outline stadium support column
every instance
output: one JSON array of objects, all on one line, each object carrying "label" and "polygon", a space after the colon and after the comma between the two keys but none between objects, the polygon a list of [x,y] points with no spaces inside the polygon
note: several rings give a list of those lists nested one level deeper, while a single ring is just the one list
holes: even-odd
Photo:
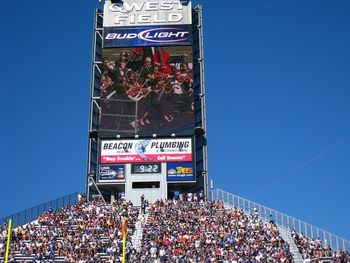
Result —
[{"label": "stadium support column", "polygon": [[204,179],[205,177],[205,190],[207,194],[208,192],[208,169],[207,148],[207,144],[206,140],[207,136],[206,117],[206,104],[205,91],[204,70],[204,59],[203,38],[203,32],[202,25],[203,27],[202,14],[202,7],[200,4],[199,9],[200,9],[199,16],[199,21],[201,29],[200,30],[200,42],[201,60],[200,65],[201,63],[201,87],[203,96],[202,97],[202,122],[203,128],[205,131],[205,135],[204,133],[205,138],[205,142],[203,145],[204,151],[203,149],[204,155],[204,170],[206,173]]},{"label": "stadium support column", "polygon": [[[91,194],[95,194],[97,189],[93,189],[89,176],[93,173],[96,177],[98,166],[98,152],[99,132],[98,134],[99,126],[99,114],[100,108],[99,104],[100,98],[100,87],[99,87],[101,72],[100,66],[102,63],[102,48],[103,36],[102,38],[103,30],[103,12],[96,8],[94,16],[94,31],[92,56],[93,60],[91,71],[90,100],[89,126],[88,135],[88,151],[87,162],[86,185],[86,192],[88,200]],[[96,181],[97,178],[92,178]]]},{"label": "stadium support column", "polygon": [[200,28],[199,32],[200,36],[200,43],[199,41],[200,47],[201,59],[200,63],[201,67],[201,80],[202,100],[201,98],[202,104],[202,125],[205,132],[204,136],[205,141],[203,145],[203,151],[204,157],[203,162],[204,162],[203,166],[205,173],[205,177],[204,175],[205,184],[204,182],[206,197],[208,196],[208,161],[207,156],[208,158],[207,151],[207,136],[206,115],[206,104],[205,89],[204,68],[204,58],[203,37],[203,30],[202,11],[202,7],[203,6],[199,5],[199,18]]},{"label": "stadium support column", "polygon": [[200,120],[196,119],[196,127],[201,128],[201,136],[199,136],[200,140],[202,154],[201,175],[203,178],[203,185],[205,198],[208,199],[208,170],[207,147],[207,137],[206,114],[206,104],[205,89],[204,66],[204,58],[203,35],[202,7],[203,6],[199,5],[194,9],[195,15],[195,20],[194,18],[196,29],[196,33],[198,37],[198,42],[197,46],[198,48],[198,52],[199,53],[195,52],[197,57],[196,59],[198,63],[199,69],[200,82],[199,84],[200,88],[199,92],[196,92],[199,101],[200,111]]},{"label": "stadium support column", "polygon": [[213,194],[214,188],[214,182],[212,178],[210,181],[210,201],[213,201],[214,197],[214,192]]}]

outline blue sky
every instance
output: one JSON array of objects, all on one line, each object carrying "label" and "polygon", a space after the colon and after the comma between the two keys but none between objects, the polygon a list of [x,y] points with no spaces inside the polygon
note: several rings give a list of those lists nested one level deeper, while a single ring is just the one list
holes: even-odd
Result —
[{"label": "blue sky", "polygon": [[[350,2],[346,0],[332,1],[295,0],[291,1],[227,1],[202,1],[204,12],[205,79],[206,77],[209,156],[209,176],[215,180],[216,186],[270,207],[344,237],[350,239],[349,187],[350,183],[350,104]],[[1,168],[0,217],[16,212],[75,191],[84,191],[86,166],[93,13],[98,4],[96,0],[28,1],[3,1],[1,48],[3,52],[0,67],[2,78],[0,112],[1,124]]]}]

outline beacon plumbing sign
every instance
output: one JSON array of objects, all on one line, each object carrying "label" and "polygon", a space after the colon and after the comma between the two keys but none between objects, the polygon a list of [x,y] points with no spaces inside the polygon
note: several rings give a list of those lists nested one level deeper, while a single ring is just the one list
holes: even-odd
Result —
[{"label": "beacon plumbing sign", "polygon": [[116,3],[111,3],[111,1],[106,1],[104,5],[104,12],[103,27],[111,27],[155,25],[177,25],[192,24],[191,11],[191,1],[187,0],[155,0],[151,1],[145,0],[122,0]]},{"label": "beacon plumbing sign", "polygon": [[132,27],[122,27],[104,28],[104,47],[115,47],[138,46],[146,46],[155,45],[159,46],[182,45],[191,45],[192,42],[191,27],[190,25],[175,25],[171,26],[154,26]]},{"label": "beacon plumbing sign", "polygon": [[158,163],[163,162],[183,162],[192,161],[192,143],[191,139],[185,138],[179,139],[157,139],[123,140],[116,140],[102,141],[101,144],[100,164],[119,163],[147,163],[154,162]]}]

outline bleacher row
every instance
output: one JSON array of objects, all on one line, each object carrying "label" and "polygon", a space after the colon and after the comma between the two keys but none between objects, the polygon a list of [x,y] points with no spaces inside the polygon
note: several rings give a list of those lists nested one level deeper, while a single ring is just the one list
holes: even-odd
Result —
[{"label": "bleacher row", "polygon": [[[131,203],[118,203],[112,206],[98,201],[86,202],[82,201],[76,206],[68,206],[57,211],[47,211],[35,221],[29,224],[14,228],[12,234],[10,262],[106,262],[114,259],[121,253],[120,249],[121,239],[121,230],[122,218],[126,216],[131,219],[128,222],[128,230],[131,235],[135,223],[134,218],[137,219],[138,210],[133,207]],[[4,257],[6,236],[7,235],[6,226],[3,226],[1,230],[0,245],[0,256]]]},{"label": "bleacher row", "polygon": [[[130,203],[120,201],[109,205],[99,201],[88,201],[82,200],[78,205],[66,207],[57,211],[50,210],[41,215],[37,220],[26,225],[14,228],[12,234],[10,262],[121,262],[122,247],[121,228],[122,220],[125,215],[128,219],[127,252],[127,262],[131,263],[190,262],[204,263],[215,262],[277,262],[286,263],[297,262],[293,257],[288,243],[281,236],[277,227],[273,221],[267,222],[261,220],[258,213],[246,214],[242,210],[225,208],[221,202],[217,202],[166,200],[160,200],[150,205],[145,215]],[[350,254],[345,251],[335,251],[318,239],[311,240],[292,231],[291,236],[298,248],[304,262],[350,262]],[[0,228],[0,262],[4,261],[7,232],[7,226],[3,224]],[[136,233],[135,224],[142,231],[141,240],[136,247],[132,242],[132,233]]]}]

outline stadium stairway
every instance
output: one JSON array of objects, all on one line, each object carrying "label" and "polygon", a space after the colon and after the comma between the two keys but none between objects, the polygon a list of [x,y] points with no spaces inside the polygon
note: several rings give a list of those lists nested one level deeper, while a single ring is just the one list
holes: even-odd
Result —
[{"label": "stadium stairway", "polygon": [[[276,225],[281,237],[282,237],[283,240],[288,243],[290,252],[291,252],[293,259],[293,263],[302,263],[304,262],[300,253],[299,254],[299,250],[291,236],[291,232],[289,229]],[[270,223],[266,220],[262,218],[260,218],[265,224],[269,224]],[[248,215],[249,213],[244,212]]]},{"label": "stadium stairway", "polygon": [[143,235],[143,232],[144,226],[147,221],[148,224],[150,216],[150,211],[149,207],[147,207],[143,216],[141,212],[140,213],[138,217],[138,220],[135,225],[135,230],[131,238],[132,245],[135,250],[139,252],[141,251],[141,243]]},{"label": "stadium stairway", "polygon": [[291,231],[288,229],[277,225],[278,230],[282,238],[289,244],[289,248],[295,263],[303,263],[303,260],[301,255],[299,252],[298,248],[295,243],[291,236]]},{"label": "stadium stairway", "polygon": [[[291,236],[291,232],[289,229],[276,225],[280,234],[284,241],[288,243],[290,251],[292,255],[293,259],[293,263],[302,263],[304,262],[298,248],[295,243]],[[225,209],[217,209],[217,216],[221,216],[223,214],[224,210]],[[269,221],[265,220],[265,219],[260,217],[260,218],[264,223],[265,224],[269,224]],[[233,207],[225,204],[224,207],[227,209],[232,209]],[[248,217],[250,213],[245,211],[244,212]]]}]

